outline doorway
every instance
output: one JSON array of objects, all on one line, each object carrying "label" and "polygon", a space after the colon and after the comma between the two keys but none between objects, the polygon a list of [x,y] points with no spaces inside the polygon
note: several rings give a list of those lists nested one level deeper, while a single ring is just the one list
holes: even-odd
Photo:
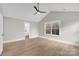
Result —
[{"label": "doorway", "polygon": [[26,22],[24,22],[24,32],[25,40],[28,39],[29,39],[30,29],[30,23]]}]

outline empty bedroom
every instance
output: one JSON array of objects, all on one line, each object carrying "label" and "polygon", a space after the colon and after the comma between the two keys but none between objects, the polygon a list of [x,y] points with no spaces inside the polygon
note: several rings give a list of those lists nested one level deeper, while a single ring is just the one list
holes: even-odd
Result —
[{"label": "empty bedroom", "polygon": [[79,3],[0,3],[0,55],[3,56],[79,56]]}]

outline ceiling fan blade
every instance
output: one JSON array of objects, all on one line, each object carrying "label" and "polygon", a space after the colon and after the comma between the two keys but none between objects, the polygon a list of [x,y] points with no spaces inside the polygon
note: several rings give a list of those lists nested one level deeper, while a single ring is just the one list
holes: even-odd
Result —
[{"label": "ceiling fan blade", "polygon": [[36,15],[38,13],[36,12],[33,14]]},{"label": "ceiling fan blade", "polygon": [[35,15],[41,13],[47,13],[44,11],[40,11],[39,8],[39,4],[38,2],[36,6],[32,6],[35,8],[36,12],[36,13],[33,14]]},{"label": "ceiling fan blade", "polygon": [[44,11],[38,11],[41,13],[47,13]]},{"label": "ceiling fan blade", "polygon": [[37,12],[38,12],[38,10],[36,6],[33,6]]},{"label": "ceiling fan blade", "polygon": [[39,12],[39,3],[37,3],[37,6]]}]

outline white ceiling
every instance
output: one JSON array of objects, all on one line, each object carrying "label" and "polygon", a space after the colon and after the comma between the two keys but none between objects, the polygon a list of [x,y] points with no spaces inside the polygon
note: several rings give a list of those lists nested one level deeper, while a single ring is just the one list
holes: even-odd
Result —
[{"label": "white ceiling", "polygon": [[47,12],[48,13],[42,14],[38,14],[34,16],[35,11],[36,12],[34,8],[33,9],[33,5],[36,5],[33,3],[5,3],[7,4],[4,3],[2,4],[0,4],[0,8],[2,9],[3,16],[11,17],[25,20],[29,21],[38,22],[44,18],[50,11],[79,11],[79,3],[73,3],[75,4],[71,3],[40,3],[40,9]]}]

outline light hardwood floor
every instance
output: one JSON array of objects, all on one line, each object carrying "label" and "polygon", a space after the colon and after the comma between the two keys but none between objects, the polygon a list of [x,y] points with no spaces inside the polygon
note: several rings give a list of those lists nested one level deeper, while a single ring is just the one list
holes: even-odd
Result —
[{"label": "light hardwood floor", "polygon": [[3,54],[1,55],[6,56],[72,56],[73,54],[73,56],[77,55],[78,57],[79,53],[79,47],[75,46],[62,43],[54,41],[55,40],[50,40],[43,38],[38,37],[38,38],[31,39],[23,41],[21,41],[10,43],[4,44],[4,47]]}]

